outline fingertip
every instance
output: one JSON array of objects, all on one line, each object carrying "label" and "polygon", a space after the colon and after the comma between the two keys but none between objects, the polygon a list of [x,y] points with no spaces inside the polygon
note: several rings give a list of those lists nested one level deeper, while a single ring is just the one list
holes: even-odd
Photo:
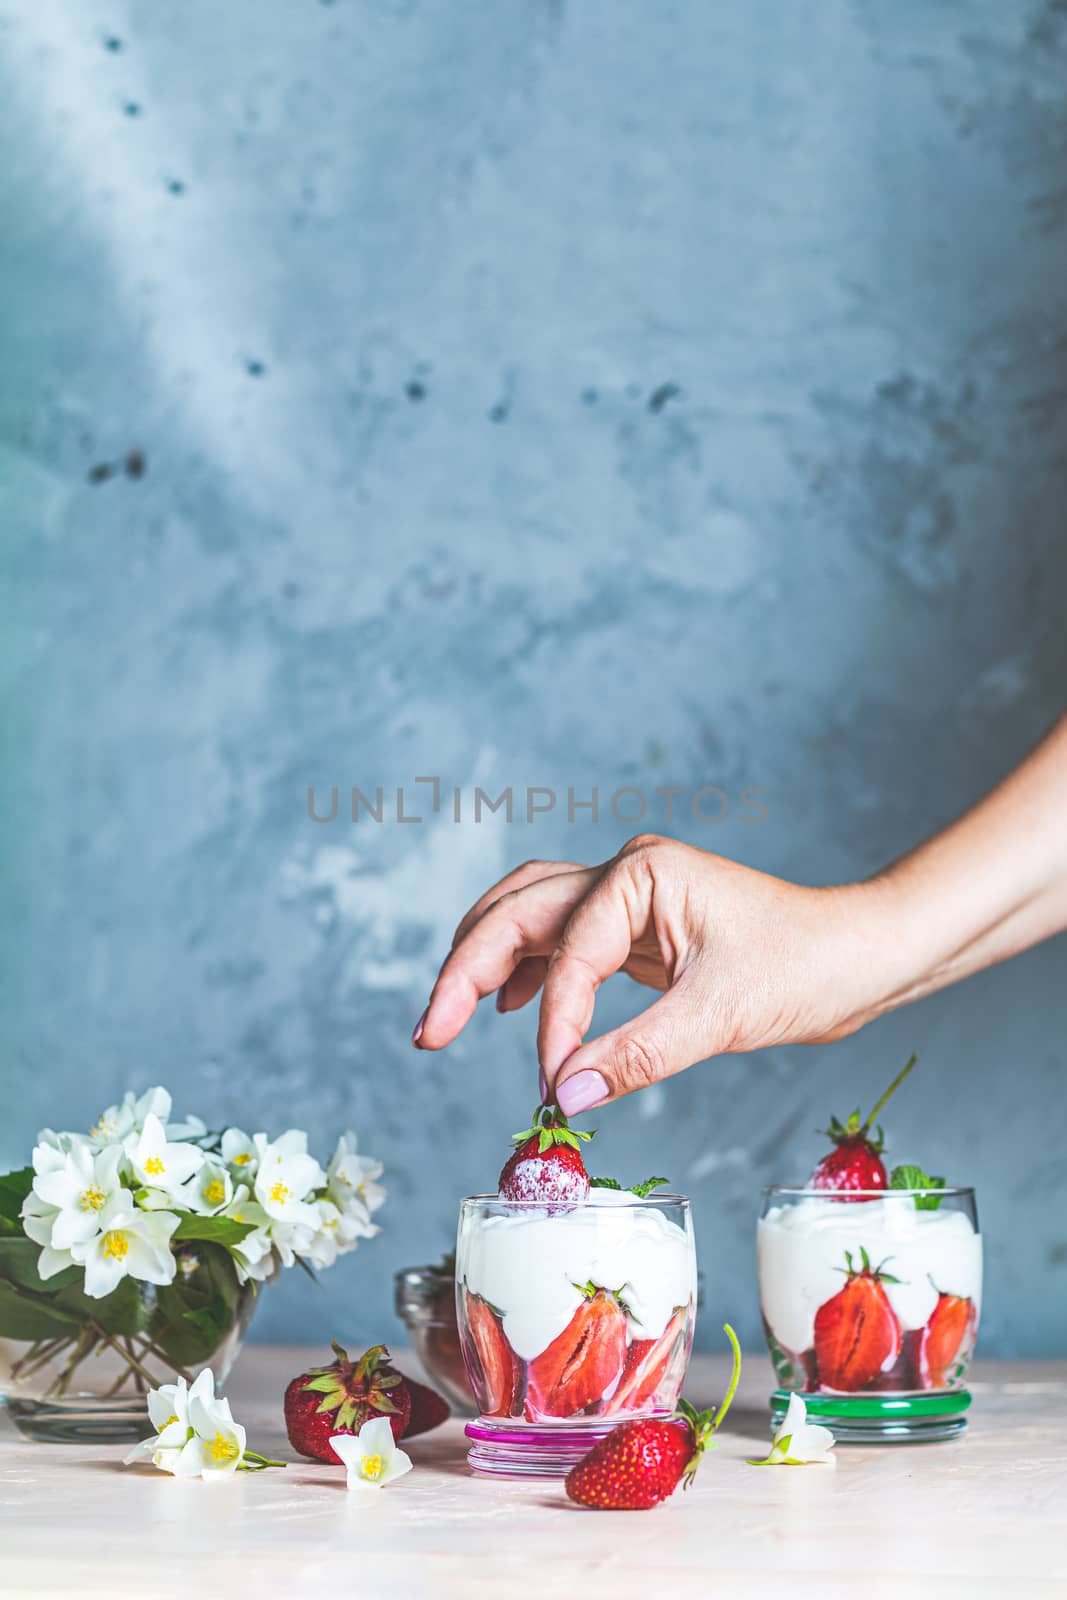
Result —
[{"label": "fingertip", "polygon": [[580,1070],[556,1086],[556,1101],[566,1116],[577,1115],[602,1103],[610,1097],[611,1089],[607,1081],[599,1071],[591,1068]]}]

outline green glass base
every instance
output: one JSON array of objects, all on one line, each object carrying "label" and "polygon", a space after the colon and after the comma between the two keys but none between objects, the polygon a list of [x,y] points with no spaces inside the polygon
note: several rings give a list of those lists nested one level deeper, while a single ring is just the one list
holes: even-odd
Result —
[{"label": "green glass base", "polygon": [[[968,1423],[965,1414],[971,1403],[970,1391],[963,1390],[915,1395],[856,1395],[802,1394],[810,1421],[830,1428],[839,1443],[910,1443],[933,1442],[959,1437],[965,1430]],[[776,1430],[784,1419],[791,1392],[778,1389],[770,1398],[772,1431]]]}]

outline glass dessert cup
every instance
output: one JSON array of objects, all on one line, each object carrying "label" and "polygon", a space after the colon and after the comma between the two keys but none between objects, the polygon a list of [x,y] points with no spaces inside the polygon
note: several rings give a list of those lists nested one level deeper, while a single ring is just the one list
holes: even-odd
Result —
[{"label": "glass dessert cup", "polygon": [[811,1420],[830,1427],[840,1442],[919,1442],[951,1438],[964,1431],[971,1398],[963,1383],[975,1345],[982,1293],[982,1246],[973,1189],[851,1191],[846,1193],[776,1186],[765,1189],[758,1231],[758,1274],[764,1328],[779,1387],[771,1397],[773,1427],[783,1419],[791,1391],[803,1393]]},{"label": "glass dessert cup", "polygon": [[674,1412],[692,1346],[697,1290],[696,1256],[688,1199],[658,1194],[641,1200],[627,1191],[593,1189],[585,1202],[506,1201],[495,1195],[467,1198],[461,1205],[456,1264],[457,1307],[463,1358],[480,1413],[465,1429],[472,1442],[467,1459],[476,1472],[507,1476],[561,1476],[621,1421]]}]

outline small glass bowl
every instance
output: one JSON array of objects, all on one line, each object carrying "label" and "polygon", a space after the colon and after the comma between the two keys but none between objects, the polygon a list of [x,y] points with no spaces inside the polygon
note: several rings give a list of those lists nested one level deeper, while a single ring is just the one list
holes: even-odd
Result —
[{"label": "small glass bowl", "polygon": [[774,1427],[782,1420],[791,1392],[802,1392],[813,1419],[829,1427],[842,1442],[918,1441],[951,1438],[965,1429],[970,1396],[963,1383],[976,1341],[982,1290],[982,1245],[973,1188],[832,1191],[773,1186],[764,1190],[757,1245],[760,1298],[764,1328],[779,1386],[771,1400]]},{"label": "small glass bowl", "polygon": [[414,1350],[426,1373],[459,1415],[473,1416],[477,1409],[464,1364],[457,1318],[455,1275],[451,1257],[437,1265],[403,1269],[395,1275],[395,1309],[409,1333]]},{"label": "small glass bowl", "polygon": [[561,1476],[622,1420],[673,1413],[691,1353],[697,1291],[696,1257],[689,1201],[681,1196],[653,1195],[641,1200],[627,1191],[594,1191],[597,1200],[548,1204],[480,1195],[462,1201],[457,1248],[456,1283],[463,1357],[480,1414],[465,1430],[472,1442],[467,1460],[477,1473],[512,1476]]}]

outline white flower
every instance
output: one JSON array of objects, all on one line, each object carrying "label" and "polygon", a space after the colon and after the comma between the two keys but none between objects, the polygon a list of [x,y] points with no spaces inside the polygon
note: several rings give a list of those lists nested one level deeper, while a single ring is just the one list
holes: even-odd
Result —
[{"label": "white flower", "polygon": [[345,1209],[347,1197],[357,1197],[365,1207],[369,1216],[379,1209],[386,1197],[386,1189],[376,1182],[383,1172],[382,1163],[356,1154],[357,1138],[350,1129],[340,1137],[327,1171],[327,1185],[331,1197],[341,1210]]},{"label": "white flower", "polygon": [[175,1199],[181,1200],[177,1190],[198,1171],[205,1161],[204,1153],[195,1145],[168,1141],[163,1121],[152,1111],[145,1117],[142,1130],[127,1135],[125,1147],[133,1171],[139,1182],[149,1189],[159,1190]]},{"label": "white flower", "polygon": [[233,1198],[233,1183],[228,1169],[208,1156],[193,1177],[182,1189],[179,1200],[191,1210],[204,1215],[215,1215],[225,1210]]},{"label": "white flower", "polygon": [[231,1220],[252,1225],[253,1231],[242,1238],[238,1244],[229,1248],[234,1261],[239,1281],[243,1283],[250,1278],[264,1280],[275,1270],[270,1233],[270,1219],[260,1205],[250,1198],[250,1190],[244,1185],[238,1185],[232,1200],[222,1214]]},{"label": "white flower", "polygon": [[[138,1443],[125,1459],[124,1464],[129,1464],[145,1455],[151,1455],[154,1463],[169,1471],[175,1471],[172,1463],[181,1452],[190,1435],[189,1410],[190,1390],[184,1377],[180,1377],[174,1384],[166,1384],[149,1391],[146,1399],[149,1418],[157,1430],[155,1435]],[[208,1381],[213,1392],[213,1376],[208,1368],[194,1382],[193,1388]],[[157,1453],[166,1457],[165,1461],[156,1460]]]},{"label": "white flower", "polygon": [[319,1228],[306,1245],[306,1254],[312,1265],[321,1270],[331,1266],[347,1246],[341,1235],[342,1214],[330,1199],[320,1199],[314,1203],[319,1216]]},{"label": "white flower", "polygon": [[85,1293],[92,1298],[101,1298],[111,1293],[126,1276],[159,1285],[171,1284],[175,1276],[176,1262],[170,1248],[170,1240],[179,1222],[178,1216],[168,1211],[144,1211],[135,1209],[130,1191],[120,1189],[99,1213],[97,1233],[87,1241],[73,1244],[70,1249],[73,1260],[85,1267]]},{"label": "white flower", "polygon": [[149,1115],[154,1115],[165,1124],[171,1112],[171,1097],[167,1089],[157,1086],[136,1097],[132,1091],[127,1091],[121,1103],[106,1109],[88,1131],[93,1147],[98,1149],[112,1143],[121,1143],[132,1133],[139,1132]]},{"label": "white flower", "polygon": [[203,1369],[187,1390],[185,1380],[150,1391],[147,1399],[149,1415],[158,1432],[137,1445],[125,1458],[125,1465],[148,1457],[156,1467],[178,1477],[196,1477],[216,1482],[241,1470],[258,1470],[265,1466],[284,1465],[247,1450],[245,1429],[233,1419],[228,1400],[214,1393],[214,1376],[211,1369]]},{"label": "white flower", "polygon": [[36,1146],[33,1153],[34,1177],[32,1191],[23,1208],[24,1223],[30,1221],[29,1236],[49,1248],[53,1253],[40,1263],[42,1277],[48,1277],[70,1263],[69,1253],[74,1246],[84,1244],[100,1231],[101,1217],[109,1203],[121,1194],[120,1173],[123,1151],[115,1145],[95,1153],[87,1141],[81,1140],[65,1151],[46,1144]]},{"label": "white flower", "polygon": [[366,1421],[357,1435],[345,1434],[332,1435],[329,1442],[346,1467],[348,1489],[379,1489],[412,1469],[410,1457],[396,1446],[389,1420],[383,1416]]},{"label": "white flower", "polygon": [[[254,1142],[260,1159],[255,1181],[255,1197],[272,1220],[291,1228],[308,1230],[308,1239],[318,1229],[319,1219],[315,1207],[307,1202],[310,1192],[322,1186],[325,1180],[322,1168],[307,1152],[307,1135],[297,1130],[289,1130],[276,1141],[268,1142],[265,1134],[256,1134]],[[282,1236],[272,1227],[272,1235],[281,1248]],[[300,1245],[289,1235],[289,1243],[299,1251]]]},{"label": "white flower", "polygon": [[254,1177],[259,1161],[259,1154],[253,1139],[239,1128],[231,1127],[223,1133],[221,1143],[222,1158],[235,1172],[235,1176],[250,1180]]},{"label": "white flower", "polygon": [[766,1458],[749,1461],[754,1465],[785,1465],[824,1464],[832,1467],[837,1464],[830,1452],[835,1442],[833,1432],[825,1427],[808,1423],[805,1402],[799,1394],[795,1392],[791,1394],[785,1417],[774,1434],[771,1451]]},{"label": "white flower", "polygon": [[188,1115],[180,1122],[170,1122],[165,1119],[168,1140],[182,1140],[199,1139],[205,1136],[207,1132],[207,1125],[202,1119],[194,1115]]}]

